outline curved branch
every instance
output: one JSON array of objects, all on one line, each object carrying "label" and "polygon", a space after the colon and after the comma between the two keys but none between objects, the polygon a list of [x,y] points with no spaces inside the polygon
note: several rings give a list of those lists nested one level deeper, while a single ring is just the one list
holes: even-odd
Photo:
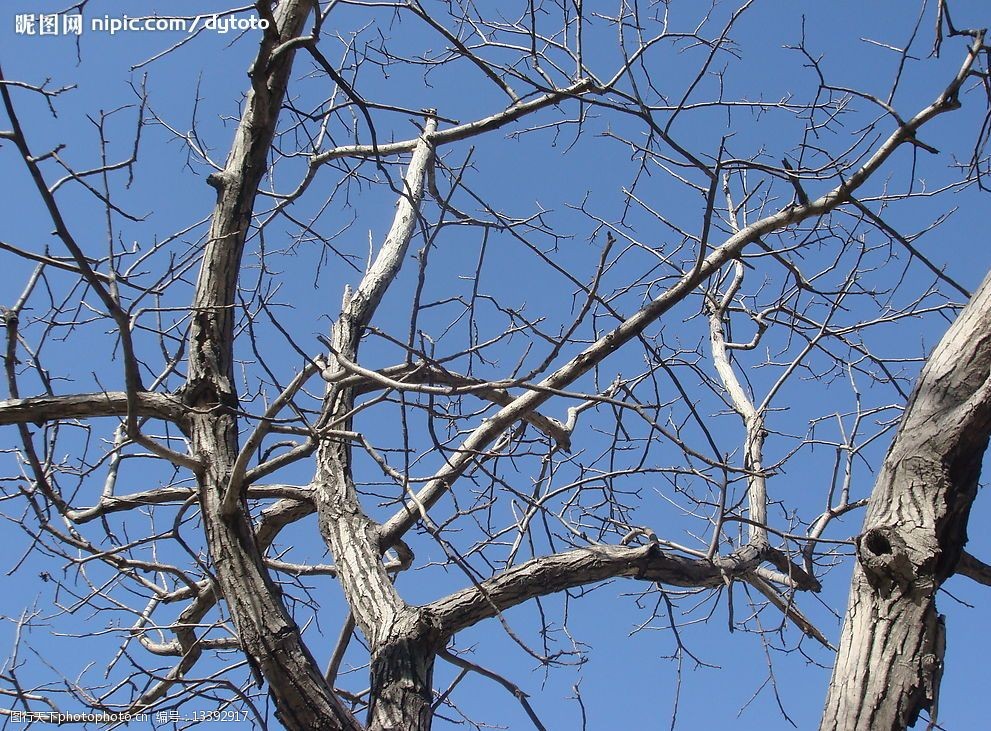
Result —
[{"label": "curved branch", "polygon": [[[396,591],[381,561],[376,525],[363,511],[351,477],[350,444],[342,440],[323,439],[319,444],[314,485],[321,533],[333,553],[344,592],[351,606],[355,621],[374,649],[383,643],[406,606]],[[409,165],[392,225],[375,259],[354,291],[346,287],[342,311],[334,324],[331,341],[326,341],[332,356],[350,364],[356,356],[361,337],[385,293],[398,274],[415,231],[423,196],[427,169],[433,165],[435,148],[429,139],[438,121],[430,116]],[[354,389],[340,383],[331,383],[325,399],[328,418],[347,423],[354,404]]]},{"label": "curved branch", "polygon": [[603,545],[577,549],[534,559],[508,569],[497,576],[428,604],[422,607],[437,624],[443,637],[448,637],[481,621],[536,597],[543,596],[574,587],[619,577],[627,577],[684,587],[718,587],[724,583],[723,571],[710,561],[686,557],[662,551],[656,542],[639,546],[619,546]]}]

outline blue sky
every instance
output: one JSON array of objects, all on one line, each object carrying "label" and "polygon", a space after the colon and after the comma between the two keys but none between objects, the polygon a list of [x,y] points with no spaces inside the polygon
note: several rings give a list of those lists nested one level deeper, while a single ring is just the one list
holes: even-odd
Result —
[{"label": "blue sky", "polygon": [[[579,125],[548,126],[561,117],[575,119],[576,103],[481,138],[452,145],[441,152],[451,170],[469,162],[464,184],[511,217],[542,213],[547,230],[531,232],[527,243],[468,227],[445,228],[432,246],[425,293],[439,305],[424,312],[418,326],[438,339],[439,354],[506,332],[517,317],[540,318],[550,333],[575,315],[575,285],[545,265],[543,255],[589,282],[603,246],[596,215],[646,245],[617,255],[602,283],[628,315],[664,283],[618,292],[680,243],[670,227],[635,205],[621,218],[635,168],[628,140],[643,134],[631,118],[592,109]],[[758,633],[729,629],[726,595],[680,599],[680,638],[707,667],[683,657],[679,682],[676,645],[656,593],[636,598],[651,587],[619,579],[567,600],[562,594],[541,601],[558,649],[580,647],[583,663],[546,672],[492,620],[463,633],[456,642],[520,685],[549,729],[578,729],[583,707],[590,729],[669,728],[677,697],[677,728],[789,729],[767,684],[769,659],[784,710],[802,730],[816,725],[828,680],[829,654],[789,629],[783,639],[769,631],[766,653]],[[0,63],[7,79],[77,88],[56,98],[57,118],[38,96],[17,91],[14,100],[35,154],[65,143],[63,159],[78,170],[96,166],[100,155],[92,119],[107,111],[110,158],[121,159],[130,153],[142,84],[152,113],[182,135],[196,127],[196,145],[221,165],[230,144],[258,35],[204,31],[167,55],[152,60],[183,37],[169,32],[102,34],[87,28],[78,39],[16,34],[15,15],[62,11],[56,2],[6,3],[0,12]],[[815,92],[815,73],[794,48],[803,34],[831,84],[886,97],[900,60],[887,46],[906,44],[919,16],[915,2],[787,2],[758,0],[733,29],[735,55],[721,54],[690,99],[711,99],[723,88],[727,98],[808,103]],[[245,278],[272,292],[280,323],[312,354],[339,308],[342,287],[357,282],[370,241],[380,242],[391,220],[395,196],[369,164],[344,183],[340,170],[324,170],[294,211],[348,255],[352,266],[305,238],[292,242],[292,225],[279,219],[248,244]],[[336,63],[346,41],[370,50],[359,70],[359,91],[369,100],[413,110],[434,106],[443,117],[465,121],[499,111],[507,99],[466,64],[424,71],[378,53],[384,43],[396,54],[437,52],[445,42],[409,19],[398,21],[387,11],[343,6],[332,13],[325,53]],[[215,195],[204,180],[212,169],[162,124],[145,127],[132,185],[121,172],[113,176],[114,202],[141,220],[114,217],[114,250],[141,253],[180,230],[191,229],[138,267],[153,272],[193,263]],[[920,231],[946,211],[954,211],[944,225],[916,242],[931,260],[969,290],[977,286],[991,265],[982,195],[970,189],[891,203],[884,216],[904,234]],[[948,618],[948,650],[940,710],[941,728],[964,730],[983,725],[978,673],[985,651],[987,594],[965,579],[953,578],[939,603]],[[713,156],[725,135],[728,154],[774,165],[797,152],[807,120],[786,110],[699,109],[673,122],[670,133],[698,156]],[[937,158],[900,151],[861,197],[906,189],[915,163],[916,186],[940,187],[953,179],[952,160],[967,158],[983,116],[980,93],[971,93],[963,110],[927,126],[924,141],[941,149]],[[768,463],[783,459],[808,435],[812,417],[851,410],[854,396],[842,379],[815,379],[810,374],[788,383],[769,418]],[[66,329],[45,345],[64,392],[122,385],[105,322]],[[0,240],[59,255],[40,202],[10,144],[0,145],[4,195],[0,197]],[[929,59],[935,2],[930,3],[892,105],[906,117],[934,99],[961,62],[963,41],[947,40],[940,60]],[[633,512],[665,538],[696,546],[698,523],[686,518],[679,490],[692,489],[691,480],[672,481],[647,472],[617,481],[616,488],[637,491]],[[804,447],[769,481],[772,498],[806,521],[821,507],[836,450]],[[872,249],[865,257],[865,288],[904,285],[890,302],[896,308],[930,285],[932,274],[908,260],[888,261],[883,236],[848,222]],[[675,225],[697,234],[703,202],[658,164],[637,183],[636,194]],[[888,358],[914,359],[939,339],[947,319],[936,314],[871,328],[864,341]],[[466,584],[431,542],[418,534],[415,546],[421,567],[397,581],[407,601],[428,601]],[[647,75],[664,96],[677,103],[705,55],[703,49],[674,41],[647,56]],[[101,257],[108,248],[104,211],[89,191],[69,183],[58,194],[62,209],[87,254]],[[678,355],[671,362],[690,381],[702,320],[697,297],[673,310],[650,335]],[[514,730],[528,722],[508,692],[474,675],[454,698],[468,712]],[[825,575],[822,597],[798,596],[799,606],[835,643],[849,582],[848,559]],[[34,630],[30,639],[40,652],[67,659],[66,674],[77,672],[100,644],[55,635],[82,631],[90,617]],[[5,581],[0,614],[16,617],[26,603],[52,603],[51,587],[35,579],[48,563],[36,553]],[[615,419],[602,408],[588,413],[571,462],[561,461],[562,476],[598,468]],[[415,260],[409,260],[375,319],[375,326],[404,341],[417,280]],[[313,581],[311,594],[322,607],[306,634],[322,662],[342,620],[339,590],[329,582]],[[881,115],[868,102],[856,98],[814,144],[836,155]],[[84,8],[85,17],[222,12],[222,2],[170,3],[106,1]],[[740,424],[700,382],[692,393],[722,449],[739,450]],[[518,362],[531,368],[547,351],[515,336],[499,347],[497,361],[474,364],[480,375],[502,376]],[[260,317],[256,337],[279,378],[287,381],[300,362],[279,330]],[[612,27],[598,22],[588,30],[586,61],[604,79],[621,61]],[[301,55],[290,94],[297,109],[317,108],[332,87]],[[577,383],[577,390],[601,390],[619,371],[628,377],[645,370],[646,353],[633,349]],[[363,414],[359,425],[389,447],[402,446],[396,405]],[[855,464],[854,497],[865,497],[892,432],[888,430]],[[34,265],[4,253],[0,280],[6,306],[15,299]],[[416,136],[411,113],[375,112],[378,141]],[[511,626],[532,644],[540,645],[538,607],[532,604],[506,613]],[[740,358],[757,397],[777,376],[766,354]],[[645,445],[647,429],[625,424],[653,466],[685,462],[668,444]],[[303,521],[286,541],[296,556],[321,559],[313,521]],[[379,338],[364,343],[361,362],[379,368],[402,360],[402,350]],[[448,298],[470,298],[480,257],[480,314],[473,334]],[[280,158],[267,185],[283,193],[295,186],[305,163]],[[982,497],[971,520],[971,553],[991,558]],[[783,284],[781,273],[761,270],[746,282],[755,305]],[[953,3],[957,25],[987,25],[991,18],[983,1]],[[856,380],[865,408],[895,403],[893,393],[860,374]],[[696,3],[671,2],[672,29],[693,28],[702,11]],[[250,389],[260,370],[242,340],[244,392],[253,409],[264,399]],[[802,264],[814,272],[835,258],[835,240],[803,251]],[[7,522],[1,529],[11,570],[28,544]],[[755,629],[742,585],[734,590],[735,621]],[[830,527],[829,538],[847,539],[859,530],[859,512]],[[872,319],[864,297],[837,317],[842,324]],[[413,445],[427,455],[412,468],[419,476],[440,463],[424,437]],[[535,474],[532,458],[504,472],[524,489]],[[161,469],[140,468],[127,477],[153,486],[170,478]],[[671,409],[692,443],[703,443],[684,406]],[[179,283],[160,304],[182,308],[192,289]],[[357,457],[357,480],[382,482],[372,462]],[[586,341],[610,325],[608,316],[576,331]],[[458,191],[452,203],[485,217],[467,191]],[[787,335],[770,332],[767,349],[790,352]],[[835,421],[818,426],[815,435],[826,442],[839,438]],[[306,483],[309,464],[290,469],[279,479]],[[766,608],[758,617],[765,631],[778,627],[780,616]],[[771,521],[784,530],[792,514],[774,507]],[[710,25],[719,28],[733,7],[719,4]],[[363,668],[346,680],[352,691],[365,688]],[[280,154],[304,143],[290,135],[280,141]],[[370,498],[366,509],[381,518],[392,513]],[[455,674],[438,660],[438,687]],[[808,182],[810,195],[824,193],[832,182]],[[337,144],[348,142],[348,128],[331,128]],[[460,535],[470,545],[475,528],[463,520]],[[51,286],[66,289],[71,278],[55,274]],[[13,430],[0,432],[4,448],[16,443]],[[910,379],[919,363],[904,362],[900,373]],[[62,446],[79,446],[86,434],[67,437]],[[870,149],[876,139],[869,133],[857,149]],[[10,644],[13,630],[6,624],[0,640]],[[585,3],[607,13],[613,4]],[[359,117],[358,138],[370,141]],[[48,166],[49,183],[62,174]],[[163,315],[181,323],[183,312]]]}]

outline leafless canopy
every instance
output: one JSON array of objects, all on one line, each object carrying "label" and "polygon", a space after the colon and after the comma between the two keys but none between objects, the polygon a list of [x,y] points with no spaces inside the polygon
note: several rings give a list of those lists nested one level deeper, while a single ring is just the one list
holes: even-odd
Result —
[{"label": "leafless canopy", "polygon": [[[837,627],[805,592],[819,592],[827,570],[852,552],[857,523],[838,520],[865,504],[876,465],[929,348],[970,294],[937,255],[942,223],[988,188],[989,83],[985,32],[959,26],[970,7],[928,2],[868,28],[846,28],[823,3],[808,3],[817,23],[755,3],[435,1],[262,0],[219,17],[264,19],[268,28],[241,33],[143,34],[125,105],[109,81],[106,101],[6,58],[1,84],[0,155],[14,208],[2,225],[6,400],[1,402],[6,566],[23,592],[13,653],[0,672],[7,710],[129,713],[220,709],[291,729],[427,729],[435,722],[492,722],[460,690],[467,677],[480,677],[542,729],[541,711],[500,653],[513,653],[525,668],[580,665],[590,650],[568,621],[601,581],[625,578],[626,629],[664,626],[678,662],[692,655],[678,628],[724,613],[732,628],[760,633],[769,649],[800,650],[828,665]],[[222,86],[187,90],[183,104],[154,96],[171,74],[188,74],[195,58]],[[569,713],[582,725],[578,686]],[[91,33],[78,45],[85,70]]]}]

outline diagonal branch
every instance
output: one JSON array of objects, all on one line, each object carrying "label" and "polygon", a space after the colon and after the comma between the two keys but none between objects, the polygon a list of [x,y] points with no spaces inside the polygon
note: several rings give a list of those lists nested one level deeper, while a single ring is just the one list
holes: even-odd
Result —
[{"label": "diagonal branch", "polygon": [[521,395],[473,431],[459,449],[423,488],[383,526],[383,548],[400,537],[419,519],[420,511],[432,507],[465,472],[478,454],[509,426],[547,401],[551,396],[550,389],[561,389],[578,379],[628,342],[637,337],[651,324],[688,296],[748,246],[771,233],[810,219],[823,216],[849,201],[852,194],[878,170],[900,146],[912,142],[919,128],[941,114],[959,108],[959,91],[983,49],[983,34],[975,38],[960,69],[938,98],[905,123],[898,126],[861,167],[832,190],[806,205],[790,205],[739,230],[683,276],[670,288],[558,369],[539,384],[540,388]]},{"label": "diagonal branch", "polygon": [[711,562],[702,558],[690,558],[663,551],[657,543],[652,542],[645,545],[627,546],[598,545],[536,558],[508,569],[496,576],[428,604],[423,608],[437,624],[443,637],[449,637],[468,627],[536,597],[549,595],[570,588],[619,577],[633,578],[682,587],[718,587],[724,583],[723,572]]},{"label": "diagonal branch", "polygon": [[991,566],[978,559],[966,551],[962,551],[959,561],[956,568],[956,573],[960,575],[965,576],[976,582],[986,586],[991,586]]}]

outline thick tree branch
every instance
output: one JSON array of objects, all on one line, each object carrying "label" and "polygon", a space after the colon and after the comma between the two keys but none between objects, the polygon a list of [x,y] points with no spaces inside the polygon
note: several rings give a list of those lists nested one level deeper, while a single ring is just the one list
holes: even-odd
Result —
[{"label": "thick tree branch", "polygon": [[[372,701],[369,708],[369,728],[375,731],[400,728],[416,731],[429,728],[431,718],[433,650],[433,639],[423,631],[419,612],[407,606],[396,590],[382,562],[378,526],[364,513],[351,475],[351,441],[322,438],[317,451],[317,470],[313,482],[320,530],[333,555],[338,576],[355,621],[368,640],[372,655]],[[405,175],[393,223],[377,256],[354,291],[345,290],[342,310],[333,327],[329,355],[350,363],[356,360],[360,340],[378,305],[399,272],[418,224],[427,171],[434,163],[435,148],[430,139],[438,121],[430,114]],[[325,413],[330,423],[349,429],[354,402],[354,389],[331,382],[327,387]]]},{"label": "thick tree branch", "polygon": [[437,625],[442,636],[448,637],[481,621],[536,597],[548,595],[574,587],[619,577],[633,578],[682,587],[717,587],[724,583],[724,575],[720,568],[703,558],[690,558],[663,551],[657,543],[633,546],[592,546],[534,559],[508,569],[494,577],[426,605],[422,608]]},{"label": "thick tree branch", "polygon": [[[966,225],[946,210],[986,190],[986,110],[988,48],[978,31],[948,30],[974,43],[959,71],[940,62],[949,83],[929,107],[896,109],[926,78],[917,48],[926,2],[904,49],[879,42],[866,51],[900,56],[888,95],[877,92],[886,64],[861,68],[860,88],[832,85],[830,60],[811,50],[804,26],[794,57],[810,86],[772,101],[735,65],[754,35],[733,25],[742,11],[775,15],[754,0],[645,14],[629,3],[604,11],[578,0],[549,15],[533,2],[513,18],[485,3],[254,1],[214,16],[256,47],[247,82],[190,89],[191,120],[128,79],[104,80],[109,111],[89,109],[96,145],[84,146],[79,94],[67,109],[48,84],[0,80],[0,143],[43,214],[7,216],[0,253],[28,283],[3,309],[7,401],[0,401],[0,432],[18,433],[0,479],[15,571],[41,591],[39,608],[25,607],[0,684],[13,709],[76,708],[154,713],[211,699],[265,727],[358,731],[361,708],[369,731],[422,731],[456,713],[471,727],[500,722],[498,705],[468,719],[466,673],[479,672],[517,697],[538,729],[525,684],[485,660],[508,638],[545,667],[581,662],[576,600],[593,592],[619,593],[672,635],[678,667],[716,602],[725,602],[730,628],[786,644],[767,656],[770,683],[803,659],[823,665],[829,640],[806,615],[801,592],[822,590],[815,574],[856,551],[854,593],[839,657],[835,730],[900,728],[926,706],[934,720],[944,645],[937,588],[953,572],[991,585],[991,569],[963,551],[967,518],[991,424],[991,319],[982,313],[935,354],[910,402],[906,377],[930,352],[888,331],[914,328],[926,343],[962,288],[911,242]],[[883,468],[862,536],[826,536],[840,516],[868,505],[858,478],[903,413],[906,420]],[[929,123],[966,100],[973,147],[945,159],[946,125]],[[36,655],[76,634],[93,639],[100,658]],[[215,50],[204,29],[155,54]],[[172,137],[189,164],[175,166],[149,147],[163,142],[151,128]],[[59,59],[41,54],[17,73],[59,75]],[[179,207],[201,193],[211,213],[188,226]],[[458,665],[445,691],[432,676],[438,654]],[[229,140],[219,148],[202,119],[228,120]],[[840,34],[877,38],[868,18]],[[339,314],[326,292],[344,288]],[[685,128],[684,145],[667,133],[676,123]],[[205,15],[172,20],[202,28]],[[430,604],[411,603],[434,585]],[[483,93],[467,95],[466,73]]]},{"label": "thick tree branch", "polygon": [[[308,0],[285,0],[279,4],[263,36],[257,56],[250,71],[251,85],[224,169],[209,178],[218,195],[191,308],[193,314],[188,344],[188,372],[182,400],[195,408],[190,429],[193,453],[204,458],[205,467],[198,472],[201,511],[208,544],[215,564],[217,580],[235,624],[242,647],[259,682],[265,680],[274,699],[278,718],[291,731],[316,728],[354,729],[360,726],[327,684],[320,669],[307,647],[264,563],[242,500],[242,485],[229,483],[238,454],[237,396],[234,383],[234,330],[236,295],[246,237],[250,226],[257,189],[267,168],[277,122],[291,72],[295,48],[283,45],[299,36],[314,5]],[[259,0],[258,11],[271,16],[267,0]]]},{"label": "thick tree branch", "polygon": [[969,578],[976,582],[986,586],[991,586],[991,566],[978,559],[966,551],[962,551],[956,569],[956,573]]},{"label": "thick tree branch", "polygon": [[[106,417],[126,417],[128,405],[127,393],[122,392],[105,392],[56,396],[47,396],[0,401],[0,425],[27,423],[41,423],[60,420]],[[189,411],[177,398],[146,391],[139,391],[134,396],[135,414],[141,418],[158,418],[183,427]]]}]

